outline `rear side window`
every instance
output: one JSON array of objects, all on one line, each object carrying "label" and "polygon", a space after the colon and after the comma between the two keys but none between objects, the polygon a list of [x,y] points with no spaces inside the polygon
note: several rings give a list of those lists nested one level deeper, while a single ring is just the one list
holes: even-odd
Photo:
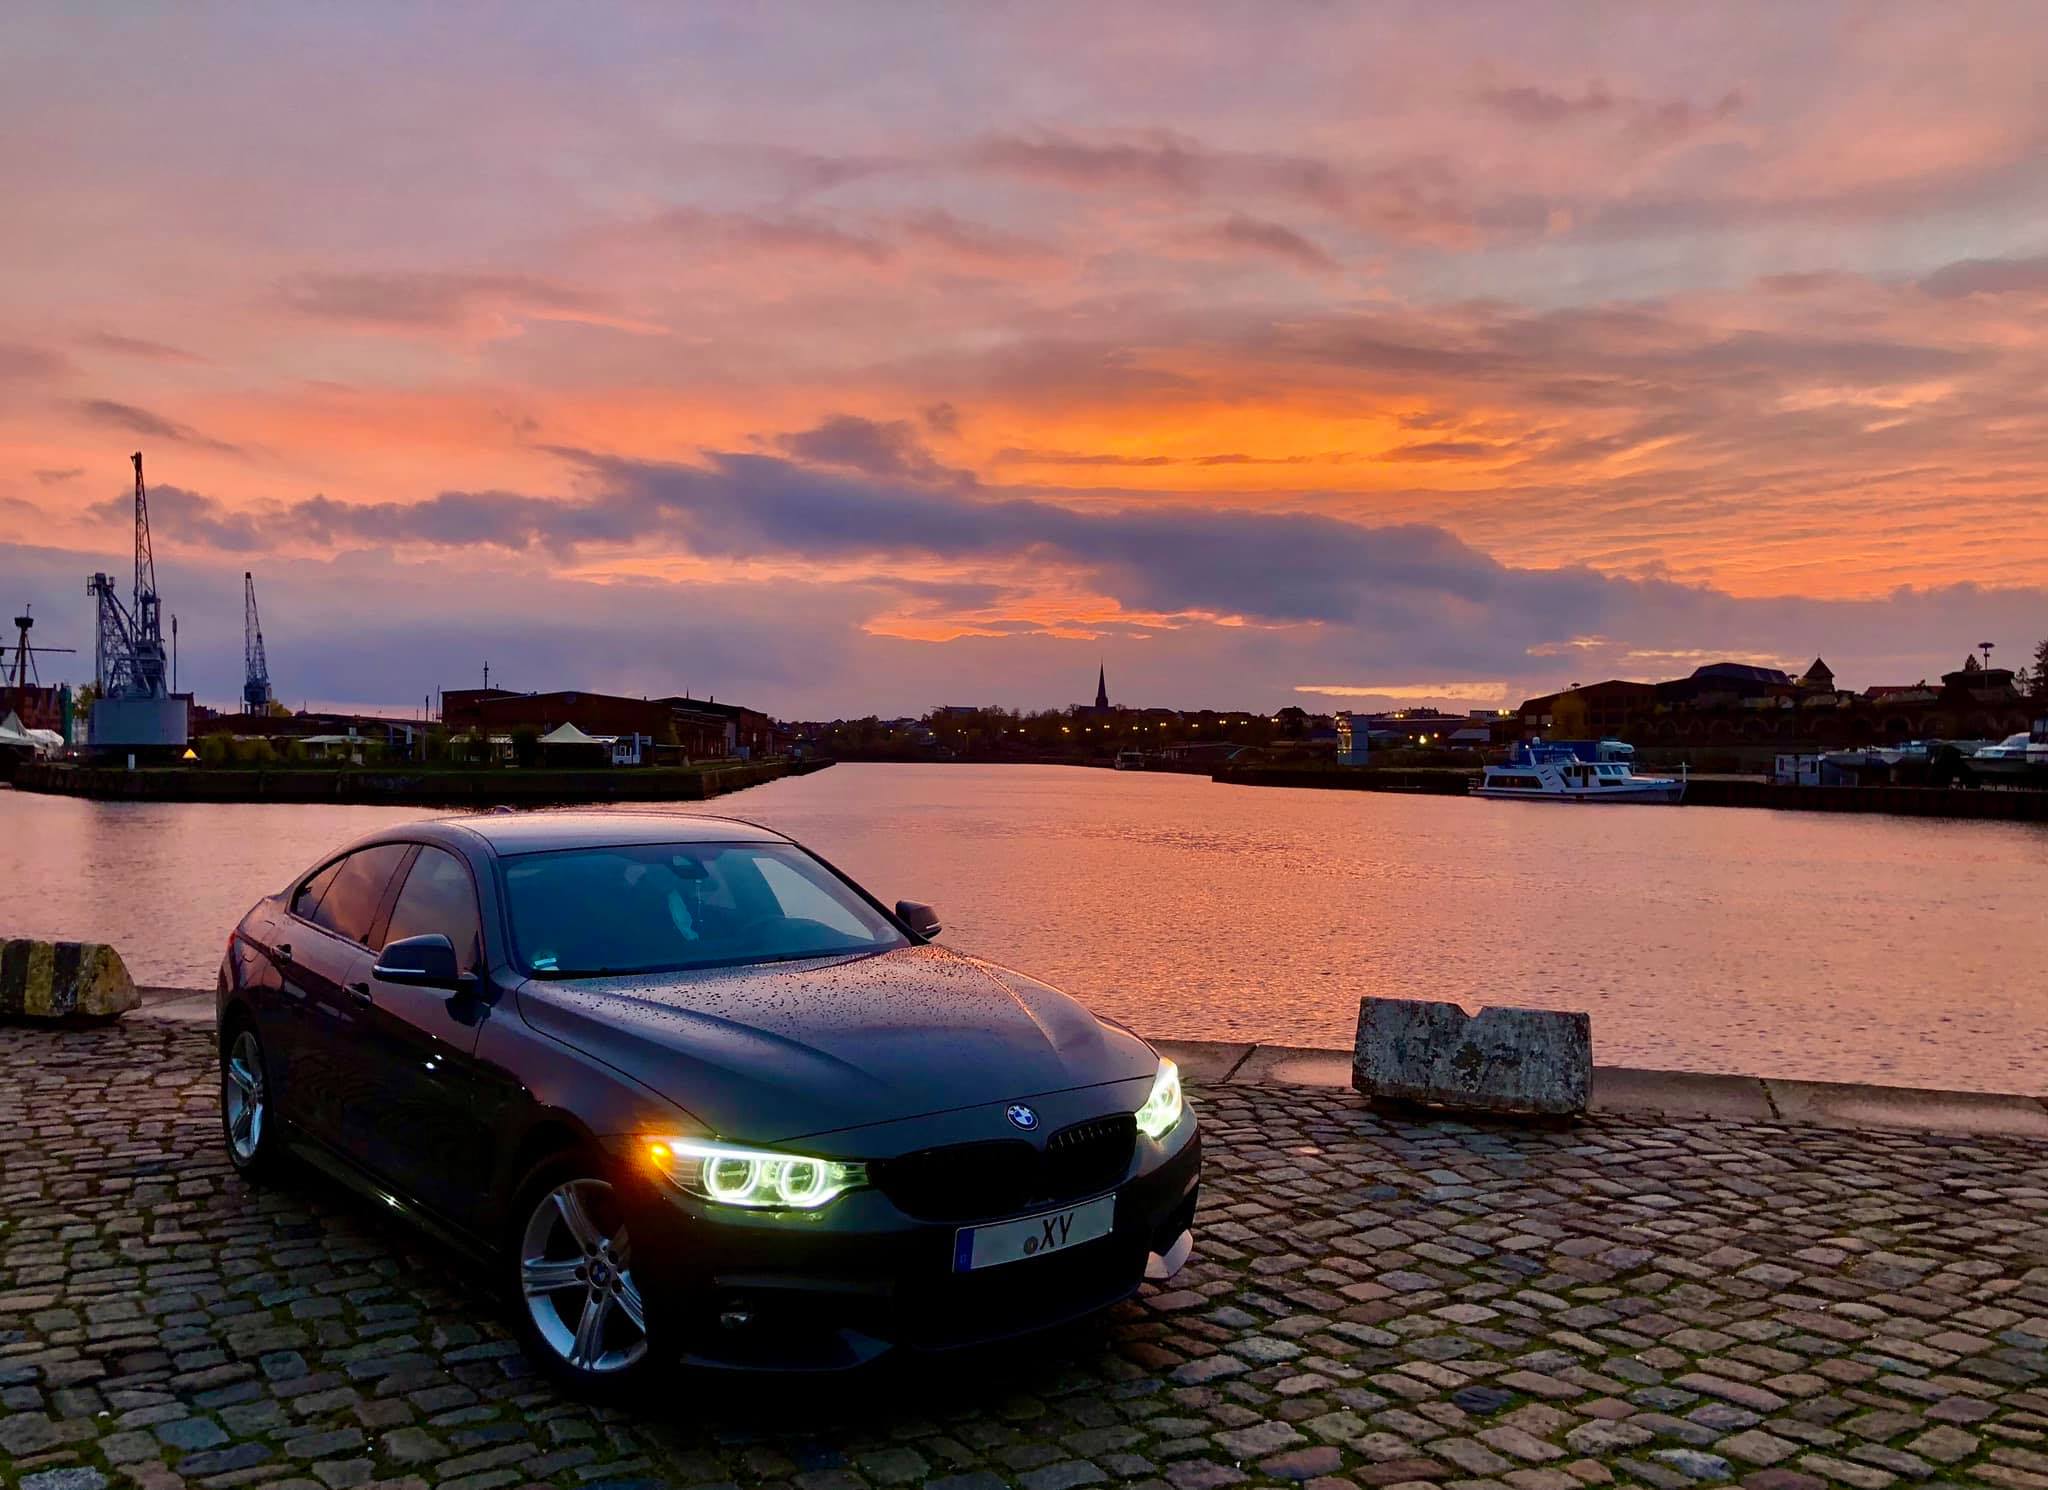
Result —
[{"label": "rear side window", "polygon": [[301,885],[292,898],[289,908],[292,914],[311,920],[326,891],[339,872],[345,860],[337,860]]},{"label": "rear side window", "polygon": [[469,870],[455,855],[439,848],[423,846],[394,905],[384,939],[387,944],[411,936],[438,933],[448,936],[463,970],[475,970],[482,962],[479,912]]},{"label": "rear side window", "polygon": [[315,923],[350,940],[367,945],[371,927],[393,875],[410,847],[404,844],[387,844],[364,849],[346,857],[310,917]]}]

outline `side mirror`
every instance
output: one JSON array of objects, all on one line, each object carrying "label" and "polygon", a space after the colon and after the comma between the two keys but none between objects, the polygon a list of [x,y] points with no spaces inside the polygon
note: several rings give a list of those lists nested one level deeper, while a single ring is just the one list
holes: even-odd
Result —
[{"label": "side mirror", "polygon": [[372,971],[377,980],[396,985],[453,990],[468,989],[475,979],[460,970],[452,943],[445,934],[429,933],[392,941],[381,952]]},{"label": "side mirror", "polygon": [[929,904],[901,899],[896,906],[896,915],[911,931],[924,940],[933,940],[940,935],[942,928],[937,912]]}]

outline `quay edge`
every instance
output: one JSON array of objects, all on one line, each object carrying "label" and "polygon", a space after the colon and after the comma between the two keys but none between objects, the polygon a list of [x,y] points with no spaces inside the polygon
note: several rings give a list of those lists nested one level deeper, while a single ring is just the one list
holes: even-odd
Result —
[{"label": "quay edge", "polygon": [[[2048,1096],[1955,1091],[1595,1065],[1589,1113],[1655,1115],[1671,1118],[1747,1121],[1856,1129],[1897,1129],[1950,1134],[2048,1139]],[[1353,1055],[1351,1050],[1242,1043],[1154,1039],[1155,1047],[1179,1063],[1193,1086],[1262,1085],[1351,1088]],[[1459,1121],[1511,1123],[1522,1120],[1449,1113]]]},{"label": "quay edge", "polygon": [[1426,795],[1468,795],[1481,773],[1461,767],[1423,767],[1224,765],[1210,773],[1210,781],[1221,784],[1371,791]]},{"label": "quay edge", "polygon": [[[1786,785],[1746,778],[1695,776],[1687,780],[1686,805],[1956,818],[1997,821],[2048,822],[2048,791],[2000,788],[1973,789],[1912,786],[1838,786]],[[1479,772],[1453,767],[1301,767],[1249,765],[1220,767],[1211,773],[1212,782],[1229,785],[1385,792],[1414,795],[1469,795],[1479,779]]]},{"label": "quay edge", "polygon": [[[1655,1116],[1669,1119],[1749,1122],[1878,1131],[1915,1131],[1949,1135],[2048,1139],[2048,1095],[1986,1093],[1595,1065],[1589,1115]],[[1352,1050],[1235,1042],[1152,1039],[1153,1045],[1177,1063],[1195,1088],[1286,1086],[1351,1090]],[[214,992],[180,988],[144,988],[138,1018],[204,1026],[213,1023]],[[1455,1116],[1460,1121],[1513,1124],[1521,1119]]]},{"label": "quay edge", "polygon": [[401,767],[302,769],[241,768],[216,770],[157,767],[129,771],[119,767],[50,762],[24,765],[14,783],[18,790],[105,800],[172,802],[338,802],[436,806],[547,805],[623,801],[697,801],[787,777],[810,774],[834,763],[826,759],[680,768],[655,767],[566,770],[528,768],[463,771],[409,771]]}]

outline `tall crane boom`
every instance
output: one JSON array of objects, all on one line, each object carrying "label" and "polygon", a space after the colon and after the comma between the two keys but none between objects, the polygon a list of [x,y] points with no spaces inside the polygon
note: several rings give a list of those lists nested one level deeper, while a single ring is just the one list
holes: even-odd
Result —
[{"label": "tall crane boom", "polygon": [[101,599],[98,658],[98,684],[102,694],[113,693],[135,697],[164,697],[168,695],[167,662],[153,559],[142,456],[139,451],[131,456],[134,469],[134,570],[131,608],[123,611],[106,575],[96,576],[91,588]]},{"label": "tall crane boom", "polygon": [[245,681],[242,698],[244,714],[266,714],[272,702],[272,696],[265,651],[252,575],[245,571]]},{"label": "tall crane boom", "polygon": [[143,456],[138,450],[131,457],[135,475],[134,498],[134,558],[133,617],[141,637],[153,637],[161,642],[161,627],[143,468]]},{"label": "tall crane boom", "polygon": [[96,676],[98,697],[89,716],[90,744],[97,749],[123,746],[182,747],[188,737],[184,703],[172,697],[169,685],[169,655],[164,640],[160,598],[157,591],[142,456],[139,451],[131,457],[134,469],[134,564],[130,604],[124,608],[112,576],[99,572],[90,577],[88,590],[97,599]]}]

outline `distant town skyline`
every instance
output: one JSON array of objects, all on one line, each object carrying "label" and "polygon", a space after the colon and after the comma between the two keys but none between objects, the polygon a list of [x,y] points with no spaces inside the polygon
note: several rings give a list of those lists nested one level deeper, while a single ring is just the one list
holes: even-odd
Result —
[{"label": "distant town skyline", "polygon": [[955,700],[1044,709],[1085,701],[1100,658],[1118,702],[1271,710],[1506,705],[1581,680],[1672,677],[1721,657],[1801,670],[1817,652],[1858,685],[1934,678],[1986,637],[2016,666],[2048,630],[2048,31],[2028,4],[1816,4],[1788,8],[1085,6],[564,10],[542,5],[138,12],[21,4],[0,17],[0,256],[0,606],[34,602],[40,642],[92,649],[86,575],[126,567],[129,451],[148,453],[160,590],[180,622],[183,686],[224,704],[241,688],[241,572],[255,572],[276,694],[287,703],[399,710],[492,669],[512,687],[715,693],[790,717],[915,714]]}]

